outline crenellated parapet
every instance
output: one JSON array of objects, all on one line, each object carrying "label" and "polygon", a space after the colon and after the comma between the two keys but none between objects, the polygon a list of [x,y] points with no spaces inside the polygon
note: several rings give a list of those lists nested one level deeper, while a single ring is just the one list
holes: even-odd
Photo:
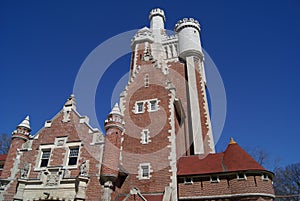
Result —
[{"label": "crenellated parapet", "polygon": [[149,20],[150,20],[155,16],[161,16],[163,19],[165,23],[166,19],[166,18],[163,10],[159,8],[154,8],[156,9],[152,9],[150,12],[149,16]]},{"label": "crenellated parapet", "polygon": [[196,29],[200,32],[200,23],[196,20],[193,18],[183,18],[183,19],[178,21],[175,25],[175,32],[179,32],[180,31],[184,28],[188,27],[192,27]]}]

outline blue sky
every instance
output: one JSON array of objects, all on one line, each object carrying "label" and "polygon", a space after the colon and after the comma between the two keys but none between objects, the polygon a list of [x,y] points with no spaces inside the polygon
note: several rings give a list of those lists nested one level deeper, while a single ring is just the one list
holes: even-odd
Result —
[{"label": "blue sky", "polygon": [[[10,134],[18,123],[28,114],[30,115],[33,134],[39,130],[47,119],[51,119],[61,108],[65,101],[72,92],[75,79],[81,65],[90,52],[100,44],[113,36],[123,32],[149,26],[148,14],[151,9],[157,7],[164,9],[167,19],[166,28],[172,30],[176,22],[184,17],[193,17],[200,20],[202,44],[217,66],[224,82],[227,98],[227,116],[223,133],[217,145],[217,151],[223,151],[226,147],[230,137],[234,137],[237,142],[243,147],[260,147],[268,152],[274,158],[281,158],[281,165],[299,162],[299,154],[300,117],[299,70],[300,24],[300,2],[295,0],[279,1],[234,1],[230,0],[210,1],[132,1],[126,1],[90,1],[86,3],[79,1],[0,1],[0,8],[0,122],[0,132]],[[116,61],[106,72],[97,89],[96,104],[98,118],[101,125],[110,109],[110,102],[112,95],[112,90],[116,83],[129,69],[129,54]]]}]

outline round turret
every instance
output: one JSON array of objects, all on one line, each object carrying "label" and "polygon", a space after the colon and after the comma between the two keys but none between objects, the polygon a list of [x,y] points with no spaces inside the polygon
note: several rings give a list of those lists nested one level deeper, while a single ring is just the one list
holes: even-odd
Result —
[{"label": "round turret", "polygon": [[151,19],[155,16],[159,16],[163,18],[163,22],[167,21],[166,20],[166,16],[165,18],[164,11],[163,10],[159,8],[154,8],[156,9],[152,9],[149,15],[149,20],[153,20]]},{"label": "round turret", "polygon": [[178,49],[179,57],[186,59],[186,57],[191,56],[196,56],[202,59],[203,55],[200,40],[200,25],[198,21],[193,19],[194,18],[185,18],[182,20],[178,21],[176,25],[175,26],[175,32],[177,33],[178,37]]},{"label": "round turret", "polygon": [[162,39],[162,35],[164,35],[165,31],[164,27],[164,23],[166,19],[164,13],[164,11],[158,8],[154,9],[152,9],[149,16],[150,22],[150,30],[151,30],[154,37],[154,42],[160,43]]},{"label": "round turret", "polygon": [[29,139],[30,132],[31,130],[29,116],[28,116],[17,126],[15,131],[13,131],[12,135],[12,139],[19,138],[20,138],[26,141],[27,140]]}]

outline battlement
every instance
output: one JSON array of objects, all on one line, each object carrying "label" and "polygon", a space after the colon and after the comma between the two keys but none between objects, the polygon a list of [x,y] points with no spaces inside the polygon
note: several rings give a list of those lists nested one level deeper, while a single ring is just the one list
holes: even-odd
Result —
[{"label": "battlement", "polygon": [[193,18],[183,18],[183,19],[178,21],[175,26],[175,32],[178,32],[187,27],[192,27],[196,29],[200,32],[200,25],[198,21]]},{"label": "battlement", "polygon": [[163,10],[159,8],[154,8],[156,9],[152,9],[149,15],[149,20],[153,19],[151,18],[155,16],[159,16],[163,17],[164,23],[166,20],[166,16],[165,18],[164,11]]}]

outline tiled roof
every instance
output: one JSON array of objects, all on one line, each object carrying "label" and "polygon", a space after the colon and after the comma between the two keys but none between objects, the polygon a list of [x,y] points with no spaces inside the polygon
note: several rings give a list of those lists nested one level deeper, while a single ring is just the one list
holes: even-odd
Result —
[{"label": "tiled roof", "polygon": [[5,161],[7,156],[7,154],[0,154],[0,161]]},{"label": "tiled roof", "polygon": [[241,171],[252,170],[266,170],[259,164],[245,151],[235,142],[229,144],[227,148],[224,152],[213,154],[209,154],[206,156],[202,155],[198,155],[182,157],[179,159],[178,168],[178,175],[198,175],[227,172]]}]

